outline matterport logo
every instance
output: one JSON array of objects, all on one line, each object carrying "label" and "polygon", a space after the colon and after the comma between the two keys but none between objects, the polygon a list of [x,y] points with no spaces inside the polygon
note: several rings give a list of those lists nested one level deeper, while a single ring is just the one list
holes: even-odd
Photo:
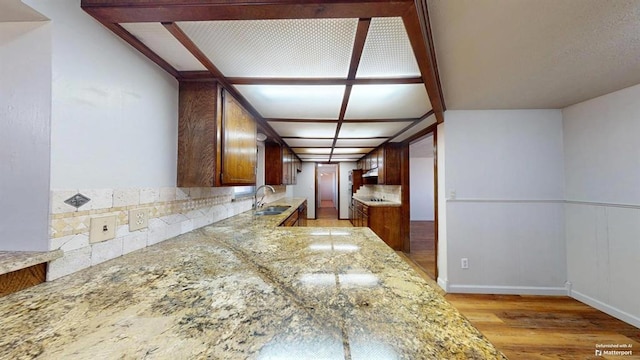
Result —
[{"label": "matterport logo", "polygon": [[632,344],[596,344],[595,356],[633,356]]}]

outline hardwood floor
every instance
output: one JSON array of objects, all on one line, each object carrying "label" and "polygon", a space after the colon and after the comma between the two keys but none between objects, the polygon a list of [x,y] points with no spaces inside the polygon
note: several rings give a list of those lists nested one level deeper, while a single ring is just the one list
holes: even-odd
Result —
[{"label": "hardwood floor", "polygon": [[[640,359],[640,329],[625,323],[574,299],[563,296],[525,296],[503,295],[448,294],[444,297],[451,303],[502,352],[511,359],[576,359]],[[595,357],[596,344],[632,345],[633,355]],[[619,348],[610,350],[628,350]]]},{"label": "hardwood floor", "polygon": [[434,221],[411,221],[410,230],[410,253],[406,253],[406,255],[425,271],[432,279],[437,280],[435,274],[435,244]]},{"label": "hardwood floor", "polygon": [[307,220],[307,226],[316,227],[352,227],[351,221],[347,220],[338,220],[338,213],[336,209],[332,207],[321,207],[316,210],[316,220]]}]

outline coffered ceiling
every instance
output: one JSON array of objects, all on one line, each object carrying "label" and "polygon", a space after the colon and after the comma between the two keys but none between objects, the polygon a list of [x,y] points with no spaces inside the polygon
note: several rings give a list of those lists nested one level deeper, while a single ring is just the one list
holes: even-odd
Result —
[{"label": "coffered ceiling", "polygon": [[221,0],[153,0],[144,2],[119,0],[82,0],[82,8],[179,80],[215,79],[257,117],[260,127],[271,139],[287,145],[304,161],[355,161],[386,141],[402,141],[442,119],[443,106],[425,11],[426,5],[421,2],[377,0],[367,1],[296,1],[286,0],[230,2]]}]

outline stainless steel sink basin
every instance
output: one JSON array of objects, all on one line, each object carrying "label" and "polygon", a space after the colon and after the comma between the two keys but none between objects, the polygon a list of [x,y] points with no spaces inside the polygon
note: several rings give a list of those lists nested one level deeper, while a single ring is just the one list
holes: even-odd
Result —
[{"label": "stainless steel sink basin", "polygon": [[255,212],[255,215],[276,215],[280,214],[286,210],[290,208],[290,206],[268,206],[261,210]]}]

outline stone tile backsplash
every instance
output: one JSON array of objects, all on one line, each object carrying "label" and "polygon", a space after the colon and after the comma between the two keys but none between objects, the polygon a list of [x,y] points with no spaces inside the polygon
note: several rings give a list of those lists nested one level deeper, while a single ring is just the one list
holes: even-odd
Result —
[{"label": "stone tile backsplash", "polygon": [[355,195],[356,197],[367,198],[374,197],[396,202],[401,202],[401,185],[363,185],[356,191]]},{"label": "stone tile backsplash", "polygon": [[[251,209],[253,199],[250,195],[234,199],[233,188],[224,187],[214,188],[179,188],[163,187],[159,188],[98,189],[63,189],[51,191],[50,240],[50,250],[60,249],[65,254],[61,258],[51,261],[48,266],[47,279],[49,281],[185,233],[227,218]],[[115,215],[117,219],[116,238],[101,242],[90,244],[89,233],[91,217]],[[149,213],[148,228],[130,232],[128,213],[134,209],[147,209]],[[90,198],[89,202],[78,209],[63,202],[78,192]],[[286,186],[279,186],[275,194],[268,194],[264,199],[269,202],[275,201],[286,196]]]}]

